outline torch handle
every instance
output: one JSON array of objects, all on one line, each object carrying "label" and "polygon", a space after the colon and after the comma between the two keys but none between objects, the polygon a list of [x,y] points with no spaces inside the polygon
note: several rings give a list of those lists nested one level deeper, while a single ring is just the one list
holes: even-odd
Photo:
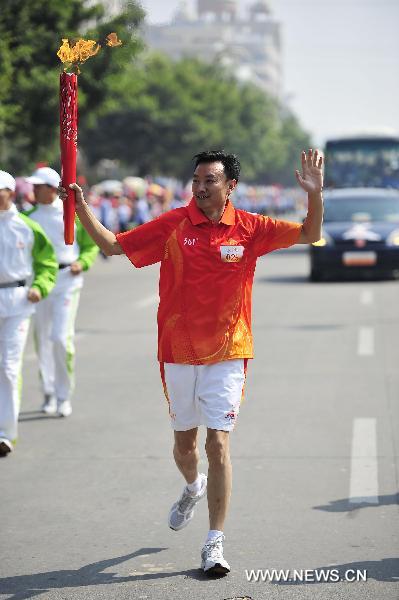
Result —
[{"label": "torch handle", "polygon": [[75,216],[75,191],[66,186],[63,181],[63,187],[66,187],[67,191],[67,199],[64,203],[64,240],[66,245],[72,245],[74,242]]},{"label": "torch handle", "polygon": [[75,219],[75,192],[69,188],[70,184],[76,182],[77,140],[77,75],[63,72],[60,77],[60,136],[61,158],[61,175],[62,185],[67,191],[67,198],[64,202],[64,240],[66,245],[72,245],[74,241]]},{"label": "torch handle", "polygon": [[64,240],[66,245],[72,245],[74,242],[75,216],[75,190],[70,189],[69,185],[76,182],[76,146],[68,141],[61,146],[62,178],[62,185],[67,191],[67,198],[64,202],[63,210],[64,216]]}]

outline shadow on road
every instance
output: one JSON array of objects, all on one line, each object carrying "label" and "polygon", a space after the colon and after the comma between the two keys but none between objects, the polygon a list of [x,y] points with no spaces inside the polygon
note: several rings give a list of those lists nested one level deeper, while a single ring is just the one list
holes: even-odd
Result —
[{"label": "shadow on road", "polygon": [[260,277],[256,279],[256,283],[279,284],[299,284],[308,283],[308,277],[301,275],[296,275],[280,275],[274,276]]},{"label": "shadow on road", "polygon": [[19,414],[18,421],[21,422],[29,421],[42,420],[54,420],[54,415],[49,415],[45,414],[40,410],[34,410],[30,411],[21,411]]},{"label": "shadow on road", "polygon": [[341,583],[343,581],[350,581],[345,579],[346,572],[351,581],[357,581],[355,572],[366,572],[367,580],[373,579],[377,581],[386,582],[399,582],[399,558],[386,558],[381,560],[371,561],[363,561],[325,566],[312,568],[312,573],[323,573],[327,575],[328,572],[334,571],[339,573],[339,578],[337,581],[330,578],[326,581],[320,580],[321,581],[306,580],[302,581],[298,578],[285,581],[273,581],[273,585],[283,585],[290,586],[321,584]]},{"label": "shadow on road", "polygon": [[324,331],[331,330],[344,329],[345,326],[341,324],[331,324],[326,323],[322,324],[308,324],[292,325],[287,327],[287,328],[307,331]]},{"label": "shadow on road", "polygon": [[8,600],[24,600],[44,594],[56,589],[71,588],[83,588],[88,586],[114,584],[139,581],[152,580],[180,576],[201,581],[211,581],[200,569],[193,569],[182,571],[171,571],[148,573],[143,573],[138,570],[138,574],[125,577],[121,577],[114,573],[102,573],[106,569],[137,557],[160,553],[168,548],[142,548],[132,553],[118,557],[93,563],[76,570],[62,570],[0,578],[0,593],[9,595]]},{"label": "shadow on road", "polygon": [[274,275],[256,278],[256,283],[271,284],[307,284],[311,286],[323,286],[340,285],[347,283],[363,285],[365,283],[385,282],[398,281],[390,277],[376,274],[368,277],[359,275],[357,276],[349,274],[339,277],[335,277],[331,275],[321,281],[311,282],[308,275],[289,274]]},{"label": "shadow on road", "polygon": [[270,254],[267,254],[260,257],[260,259],[264,259],[269,260],[269,256],[272,256],[273,258],[278,257],[286,258],[293,255],[300,254],[309,254],[309,246],[306,244],[296,244],[296,245],[286,248],[275,250]]},{"label": "shadow on road", "polygon": [[381,506],[395,505],[399,504],[399,492],[394,494],[381,496],[378,497],[378,503],[372,502],[368,503],[365,499],[361,502],[351,502],[349,498],[341,499],[332,501],[327,505],[314,506],[313,508],[317,510],[321,510],[329,512],[348,512],[357,511],[363,508],[373,508]]},{"label": "shadow on road", "polygon": [[346,328],[347,326],[343,324],[328,323],[316,324],[312,324],[308,323],[304,324],[289,324],[277,325],[273,322],[269,322],[263,325],[257,324],[257,330],[297,330],[315,332],[332,331]]}]

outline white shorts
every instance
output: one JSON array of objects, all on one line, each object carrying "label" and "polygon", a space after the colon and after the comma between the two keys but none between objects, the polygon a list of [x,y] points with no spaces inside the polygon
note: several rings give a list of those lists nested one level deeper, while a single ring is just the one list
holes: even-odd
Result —
[{"label": "white shorts", "polygon": [[242,398],[246,374],[246,361],[242,359],[235,359],[206,365],[192,365],[165,363],[161,363],[161,371],[165,394],[168,401],[172,428],[176,431],[186,431],[202,425],[215,430],[230,431],[234,428],[237,418]]}]

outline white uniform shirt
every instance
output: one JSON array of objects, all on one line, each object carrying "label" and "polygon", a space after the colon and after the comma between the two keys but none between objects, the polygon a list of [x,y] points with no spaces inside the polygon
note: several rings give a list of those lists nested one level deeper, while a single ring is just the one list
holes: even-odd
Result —
[{"label": "white uniform shirt", "polygon": [[[76,223],[75,226],[75,237],[73,245],[66,245],[64,239],[63,202],[58,196],[52,204],[37,204],[35,209],[29,214],[29,218],[39,223],[52,243],[59,264],[70,264],[74,262],[78,259],[80,252],[76,239]],[[59,270],[56,284],[51,293],[53,294],[81,288],[83,285],[83,273],[76,276],[72,275],[69,267]]]},{"label": "white uniform shirt", "polygon": [[32,249],[34,242],[34,234],[32,230],[20,217],[14,204],[7,210],[0,211],[0,283],[9,283],[22,280],[27,280],[27,287],[0,288],[0,318],[24,314],[28,316],[34,312],[34,305],[27,298],[28,289],[33,277],[32,256]]}]

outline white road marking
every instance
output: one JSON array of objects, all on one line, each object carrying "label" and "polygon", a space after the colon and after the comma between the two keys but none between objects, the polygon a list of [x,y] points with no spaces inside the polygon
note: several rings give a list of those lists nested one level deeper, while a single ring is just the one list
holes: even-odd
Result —
[{"label": "white road marking", "polygon": [[358,344],[358,356],[372,356],[374,353],[374,327],[359,327]]},{"label": "white road marking", "polygon": [[351,459],[350,490],[349,497],[349,502],[358,504],[363,503],[374,504],[378,504],[378,475],[377,452],[376,418],[355,418],[353,424]]},{"label": "white road marking", "polygon": [[374,301],[374,297],[373,290],[369,289],[363,289],[361,292],[360,298],[360,302],[364,305],[371,305]]},{"label": "white road marking", "polygon": [[135,303],[135,307],[138,308],[145,308],[149,306],[151,306],[155,304],[159,301],[159,296],[158,294],[154,294],[150,296],[139,301]]}]

